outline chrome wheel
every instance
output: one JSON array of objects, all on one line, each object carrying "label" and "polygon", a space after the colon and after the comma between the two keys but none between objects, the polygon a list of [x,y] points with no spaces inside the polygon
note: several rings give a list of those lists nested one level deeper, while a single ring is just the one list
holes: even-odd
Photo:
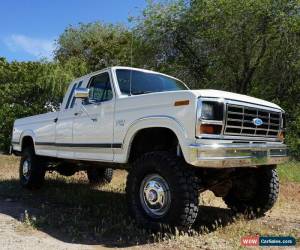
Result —
[{"label": "chrome wheel", "polygon": [[142,206],[147,214],[151,217],[155,218],[159,218],[165,215],[168,211],[170,207],[171,203],[171,195],[169,187],[167,182],[164,178],[157,174],[152,174],[146,176],[143,180],[140,187],[140,199]]},{"label": "chrome wheel", "polygon": [[36,156],[33,147],[26,147],[22,152],[22,157],[20,162],[19,169],[20,184],[25,188],[32,189],[36,189],[41,187],[44,181],[47,168],[48,164],[44,158],[40,156]]},{"label": "chrome wheel", "polygon": [[22,167],[22,172],[25,179],[28,180],[30,176],[31,168],[31,164],[29,160],[24,160]]}]

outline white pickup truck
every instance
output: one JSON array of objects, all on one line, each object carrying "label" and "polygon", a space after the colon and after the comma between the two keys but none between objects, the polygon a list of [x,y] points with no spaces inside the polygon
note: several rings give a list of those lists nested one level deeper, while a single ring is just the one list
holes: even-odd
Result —
[{"label": "white pickup truck", "polygon": [[222,197],[228,207],[238,212],[258,215],[262,215],[273,206],[278,196],[279,186],[276,165],[287,160],[287,148],[284,142],[285,112],[277,105],[260,99],[238,94],[214,90],[191,90],[181,81],[168,75],[141,69],[125,67],[111,67],[76,79],[70,84],[59,111],[15,120],[12,137],[12,152],[21,156],[20,171],[20,180],[23,187],[36,188],[42,185],[47,170],[54,170],[66,176],[72,175],[77,171],[86,171],[91,183],[102,184],[111,180],[113,169],[128,169],[127,185],[126,189],[129,211],[139,224],[152,228],[159,228],[163,225],[168,225],[188,228],[194,223],[199,209],[198,202],[199,193],[210,189],[217,197]]}]

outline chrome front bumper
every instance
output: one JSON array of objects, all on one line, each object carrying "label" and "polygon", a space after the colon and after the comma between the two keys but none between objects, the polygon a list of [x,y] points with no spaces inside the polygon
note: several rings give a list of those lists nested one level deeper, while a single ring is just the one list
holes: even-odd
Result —
[{"label": "chrome front bumper", "polygon": [[244,167],[266,165],[271,165],[283,163],[288,160],[287,147],[286,145],[278,143],[222,143],[218,144],[193,144],[189,146],[189,164],[200,167],[222,168],[239,167]]}]

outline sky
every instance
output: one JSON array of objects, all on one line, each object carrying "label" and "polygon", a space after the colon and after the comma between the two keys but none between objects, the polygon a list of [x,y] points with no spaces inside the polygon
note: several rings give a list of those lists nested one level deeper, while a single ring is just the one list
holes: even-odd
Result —
[{"label": "sky", "polygon": [[85,23],[97,21],[102,21],[106,23],[122,23],[128,25],[128,16],[133,16],[139,14],[146,5],[146,0],[20,0],[2,0],[0,6],[0,57],[4,57],[8,60],[26,61],[39,60],[42,58],[52,59],[53,55],[52,51],[55,47],[55,41],[62,32],[70,25],[76,25],[79,23]]}]

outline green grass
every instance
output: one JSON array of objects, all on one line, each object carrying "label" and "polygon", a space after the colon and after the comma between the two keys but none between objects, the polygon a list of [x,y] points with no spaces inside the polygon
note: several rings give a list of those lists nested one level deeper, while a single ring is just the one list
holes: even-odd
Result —
[{"label": "green grass", "polygon": [[[123,170],[116,172],[112,183],[103,187],[88,185],[86,173],[79,173],[69,178],[63,177],[55,173],[47,173],[46,183],[41,190],[25,190],[20,187],[18,179],[18,158],[5,156],[0,156],[0,200],[9,198],[13,201],[21,202],[23,207],[21,220],[25,226],[44,232],[61,241],[75,243],[91,245],[100,245],[108,247],[129,247],[146,245],[146,248],[183,249],[196,249],[204,247],[208,249],[219,249],[221,245],[226,249],[240,249],[240,237],[247,235],[290,235],[298,238],[299,230],[293,225],[282,221],[295,221],[295,215],[300,203],[298,196],[299,184],[287,182],[300,182],[300,162],[293,162],[279,166],[278,170],[281,180],[285,182],[282,186],[280,198],[270,217],[249,221],[242,218],[234,218],[220,198],[216,198],[211,192],[203,194],[201,198],[201,205],[199,215],[195,224],[189,232],[151,232],[138,227],[128,214],[126,205],[125,186],[126,174]],[[283,214],[289,217],[279,221]],[[290,196],[294,198],[292,202]]]},{"label": "green grass", "polygon": [[298,161],[290,161],[290,162],[280,165],[277,169],[279,176],[280,180],[284,182],[300,182],[300,162]]}]

